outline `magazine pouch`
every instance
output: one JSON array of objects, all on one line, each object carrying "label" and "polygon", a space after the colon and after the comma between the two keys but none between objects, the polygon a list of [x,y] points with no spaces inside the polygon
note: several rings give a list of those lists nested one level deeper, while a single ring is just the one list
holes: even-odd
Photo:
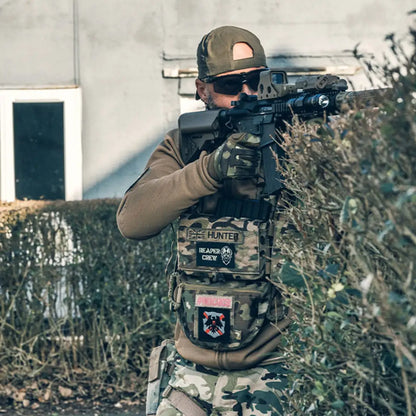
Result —
[{"label": "magazine pouch", "polygon": [[263,326],[271,304],[271,300],[274,294],[274,289],[270,283],[264,280],[255,282],[237,281],[230,281],[207,285],[181,280],[175,291],[178,319],[185,334],[192,343],[200,347],[222,351],[230,351],[242,348],[249,343],[258,333]]},{"label": "magazine pouch", "polygon": [[168,340],[162,341],[162,344],[152,349],[149,361],[149,369],[146,404],[146,416],[151,416],[156,415],[159,404],[162,399],[162,395],[168,384],[173,368],[174,363],[176,356],[176,352],[173,340]]}]

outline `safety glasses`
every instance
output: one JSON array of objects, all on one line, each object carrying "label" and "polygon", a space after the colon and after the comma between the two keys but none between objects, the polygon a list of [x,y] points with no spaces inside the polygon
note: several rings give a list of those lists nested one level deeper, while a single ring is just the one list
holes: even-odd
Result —
[{"label": "safety glasses", "polygon": [[269,69],[267,68],[263,68],[261,69],[255,70],[245,73],[233,74],[221,76],[213,77],[208,77],[202,80],[205,82],[213,84],[214,91],[221,94],[230,95],[237,95],[243,89],[243,84],[247,84],[252,91],[257,91],[260,77],[260,73]]}]

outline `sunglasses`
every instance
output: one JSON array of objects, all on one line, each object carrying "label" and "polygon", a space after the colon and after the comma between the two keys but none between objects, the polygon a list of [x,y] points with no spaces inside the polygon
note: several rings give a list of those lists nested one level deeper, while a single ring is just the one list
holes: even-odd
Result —
[{"label": "sunglasses", "polygon": [[264,71],[268,70],[268,68],[264,68],[255,70],[245,73],[234,74],[222,76],[212,77],[208,77],[202,80],[208,83],[212,83],[215,92],[226,95],[237,95],[243,89],[243,84],[247,84],[252,91],[257,91],[259,83],[260,77],[260,73]]}]

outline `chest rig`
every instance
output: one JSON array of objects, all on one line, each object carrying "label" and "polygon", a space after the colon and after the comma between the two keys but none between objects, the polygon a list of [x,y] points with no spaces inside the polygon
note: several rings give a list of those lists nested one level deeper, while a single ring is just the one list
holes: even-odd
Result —
[{"label": "chest rig", "polygon": [[276,292],[269,280],[273,242],[273,226],[274,200],[235,200],[222,198],[217,205],[215,213],[207,214],[194,209],[187,212],[180,217],[177,234],[177,267],[170,280],[171,303],[178,316],[178,320],[187,338],[194,344],[200,347],[222,351],[230,351],[240,349],[250,343],[263,326],[268,316]]}]

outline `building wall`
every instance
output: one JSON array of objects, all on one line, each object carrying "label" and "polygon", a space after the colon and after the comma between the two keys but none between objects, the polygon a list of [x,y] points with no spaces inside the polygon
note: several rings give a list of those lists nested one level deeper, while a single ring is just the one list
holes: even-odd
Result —
[{"label": "building wall", "polygon": [[383,1],[373,0],[352,0],[340,3],[332,0],[265,0],[258,2],[247,0],[212,0],[208,2],[193,0],[160,0],[151,2],[143,0],[0,0],[0,88],[24,88],[80,85],[82,90],[82,123],[83,197],[88,198],[121,196],[130,183],[140,174],[148,157],[167,129],[175,127],[178,113],[199,108],[193,99],[195,68],[195,49],[201,37],[214,27],[227,24],[242,26],[255,32],[262,40],[271,65],[283,68],[294,74],[302,72],[331,71],[351,79],[357,88],[366,87],[365,75],[351,54],[357,43],[364,52],[379,54],[387,48],[383,37],[390,32],[405,33],[414,16],[406,14],[415,8],[412,0]]}]

